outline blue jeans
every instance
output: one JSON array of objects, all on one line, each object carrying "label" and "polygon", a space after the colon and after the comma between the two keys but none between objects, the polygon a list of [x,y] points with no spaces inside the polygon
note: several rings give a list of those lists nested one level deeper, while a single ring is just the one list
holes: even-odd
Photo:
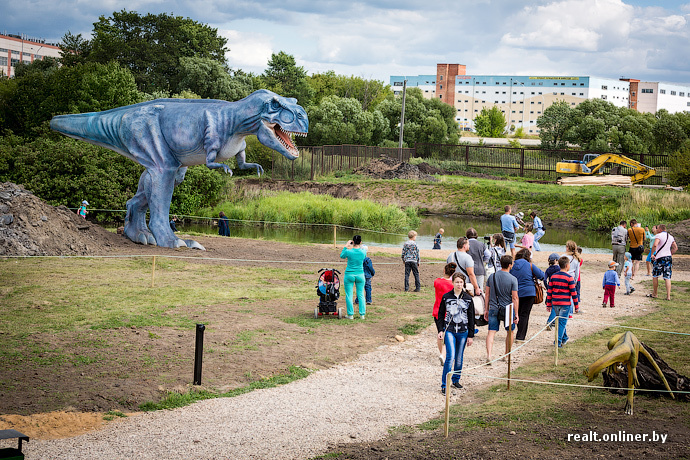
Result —
[{"label": "blue jeans", "polygon": [[[365,276],[365,282],[364,287],[366,300],[367,304],[371,303],[372,301],[372,293],[371,282],[371,278],[366,278]],[[358,298],[357,298],[353,301],[358,304]]]},{"label": "blue jeans", "polygon": [[576,287],[575,287],[577,295],[578,301],[578,310],[581,300],[580,294],[581,290],[581,281],[578,280],[576,283]]},{"label": "blue jeans", "polygon": [[560,347],[564,341],[567,341],[569,337],[566,332],[566,327],[570,311],[571,306],[552,307],[552,311],[558,308],[559,311],[555,314],[559,317],[558,322],[558,346]]},{"label": "blue jeans", "polygon": [[364,289],[365,279],[364,274],[348,274],[346,271],[344,278],[344,286],[346,298],[347,315],[351,317],[354,313],[352,294],[353,290],[353,284],[356,284],[359,312],[360,315],[365,315],[366,309]]},{"label": "blue jeans", "polygon": [[547,320],[547,325],[552,326],[554,326],[555,322],[556,313],[556,309],[555,308],[551,308],[551,311],[549,316]]},{"label": "blue jeans", "polygon": [[462,332],[454,332],[450,330],[446,330],[444,338],[444,342],[446,347],[446,357],[443,368],[442,381],[442,388],[446,388],[446,378],[452,364],[454,373],[451,378],[452,382],[456,383],[460,381],[460,371],[462,371],[464,351],[468,336],[468,331]]},{"label": "blue jeans", "polygon": [[541,251],[541,248],[539,244],[539,240],[544,236],[545,232],[543,229],[540,229],[536,231],[534,238],[533,247],[535,251]]}]

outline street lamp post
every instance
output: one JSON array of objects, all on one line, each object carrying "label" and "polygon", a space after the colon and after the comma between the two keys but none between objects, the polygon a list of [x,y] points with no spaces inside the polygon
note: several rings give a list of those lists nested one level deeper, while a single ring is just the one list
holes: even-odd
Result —
[{"label": "street lamp post", "polygon": [[399,135],[399,150],[400,160],[402,160],[402,149],[403,141],[404,119],[405,110],[406,90],[406,84],[407,80],[405,79],[403,82],[403,91],[402,100],[401,117]]}]

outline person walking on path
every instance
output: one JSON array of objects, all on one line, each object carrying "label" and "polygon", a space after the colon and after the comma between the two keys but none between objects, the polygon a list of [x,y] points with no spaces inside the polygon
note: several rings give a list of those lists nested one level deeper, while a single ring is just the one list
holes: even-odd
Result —
[{"label": "person walking on path", "polygon": [[[568,240],[566,243],[566,252],[564,256],[568,258],[569,263],[569,267],[568,272],[573,279],[576,284],[580,277],[581,257],[576,243],[572,240]],[[571,306],[571,313],[580,313],[579,304],[579,295],[578,297],[578,303],[573,303]],[[577,293],[577,287],[576,290]]]},{"label": "person walking on path", "polygon": [[652,276],[652,252],[651,247],[652,249],[658,231],[656,226],[653,226],[650,233],[649,227],[645,227],[645,237],[649,250],[648,254],[646,258],[646,264],[647,272],[646,276]]},{"label": "person walking on path", "polygon": [[84,219],[86,219],[86,215],[88,214],[87,207],[89,205],[88,201],[84,200],[83,200],[80,207],[78,209],[77,214]]},{"label": "person walking on path", "polygon": [[[456,263],[447,263],[444,268],[444,275],[434,280],[435,300],[432,313],[435,322],[438,322],[439,318],[438,314],[439,308],[443,295],[453,290],[453,283],[451,279],[452,275],[455,273],[456,267]],[[442,366],[445,362],[444,353],[443,355],[444,341],[442,336],[437,339],[437,344],[439,351],[439,359]]]},{"label": "person walking on path", "polygon": [[340,254],[340,258],[348,260],[344,276],[344,286],[346,298],[347,318],[351,320],[354,318],[353,298],[353,285],[356,285],[360,319],[365,319],[366,307],[366,303],[364,291],[365,279],[363,265],[364,260],[366,257],[366,249],[361,246],[361,235],[354,235],[352,240],[348,241]]},{"label": "person walking on path", "polygon": [[505,212],[500,218],[501,226],[501,230],[505,240],[506,246],[510,248],[512,257],[515,258],[515,233],[520,227],[515,217],[511,215],[511,206],[507,204],[504,208]]},{"label": "person walking on path", "polygon": [[530,214],[533,220],[532,224],[534,233],[534,240],[533,244],[534,250],[538,252],[542,250],[540,246],[539,241],[545,234],[544,226],[542,220],[538,216],[536,211],[532,211]]},{"label": "person walking on path", "polygon": [[635,219],[631,219],[630,222],[630,227],[628,231],[629,252],[631,256],[632,269],[631,274],[633,280],[638,272],[640,263],[644,250],[644,246],[645,232]]},{"label": "person walking on path", "polygon": [[447,293],[442,297],[436,322],[439,339],[443,338],[446,346],[446,356],[443,368],[441,390],[444,395],[446,391],[446,376],[453,366],[452,386],[459,389],[463,388],[460,382],[465,345],[472,346],[475,327],[474,323],[475,317],[472,297],[465,289],[465,276],[461,273],[454,273],[452,276],[453,290]]},{"label": "person walking on path", "polygon": [[444,233],[444,229],[440,228],[438,232],[435,236],[433,243],[434,243],[432,249],[436,249],[440,250],[441,248],[442,241],[442,237]]},{"label": "person walking on path", "polygon": [[544,272],[536,266],[532,264],[530,251],[524,248],[517,252],[516,257],[510,272],[518,281],[518,297],[519,299],[518,312],[519,321],[515,341],[524,341],[528,330],[530,314],[534,303],[536,292],[534,279],[544,280],[545,276]]},{"label": "person walking on path", "polygon": [[218,232],[220,236],[230,236],[229,225],[229,220],[226,215],[222,210],[219,214],[218,227]]},{"label": "person walking on path", "polygon": [[[560,257],[557,253],[551,253],[548,258],[549,267],[545,270],[544,275],[544,284],[548,293],[550,279],[552,275],[560,271],[560,266],[558,265],[558,261]],[[549,316],[547,320],[547,331],[551,331],[551,328],[553,325],[556,314],[555,310],[547,308],[547,311],[551,310]]]},{"label": "person walking on path", "polygon": [[[486,289],[486,299],[485,303],[490,307],[485,309],[484,318],[488,323],[488,334],[486,339],[487,363],[491,362],[493,344],[496,332],[498,332],[500,322],[503,321],[507,332],[505,348],[505,354],[509,353],[512,347],[515,325],[519,323],[519,318],[517,313],[518,297],[518,280],[509,272],[513,265],[513,261],[512,257],[508,255],[501,256],[501,270],[489,276]],[[513,311],[513,319],[511,324],[509,312],[511,306]]]},{"label": "person walking on path", "polygon": [[678,249],[677,245],[673,236],[668,233],[665,225],[662,224],[657,226],[658,234],[651,249],[652,253],[653,269],[652,275],[653,277],[653,293],[649,297],[656,298],[658,289],[658,278],[661,277],[664,279],[666,290],[666,300],[671,300],[670,296],[671,292],[672,262],[672,257]]},{"label": "person walking on path", "polygon": [[413,274],[415,279],[415,292],[420,292],[420,280],[418,267],[419,267],[420,258],[418,246],[415,241],[418,233],[412,229],[408,234],[408,240],[404,243],[401,256],[405,266],[404,287],[405,292],[409,291],[409,280],[410,270]]},{"label": "person walking on path", "polygon": [[558,261],[560,271],[552,275],[549,282],[549,287],[547,291],[546,306],[550,312],[555,311],[554,318],[558,316],[558,337],[557,344],[559,348],[566,344],[569,339],[566,329],[572,303],[579,308],[579,306],[575,289],[575,281],[569,273],[569,260],[567,256],[562,256]]},{"label": "person walking on path", "polygon": [[612,240],[612,245],[613,259],[618,265],[616,270],[620,278],[624,257],[628,236],[628,232],[626,228],[626,221],[622,220],[619,225],[613,229],[611,234]]},{"label": "person walking on path", "polygon": [[474,272],[478,286],[483,289],[485,284],[485,276],[486,272],[485,265],[489,259],[490,255],[489,251],[483,243],[477,240],[477,231],[471,227],[465,232],[469,242],[469,248],[467,252],[472,258],[474,263]]},{"label": "person walking on path", "polygon": [[504,238],[502,233],[495,233],[491,239],[491,246],[489,250],[489,258],[487,267],[490,269],[489,275],[498,271],[501,270],[500,260],[502,256],[506,254],[506,247]]},{"label": "person walking on path", "polygon": [[620,279],[617,272],[618,263],[612,260],[608,265],[608,269],[605,273],[602,282],[602,287],[604,290],[604,294],[602,306],[603,308],[607,308],[607,304],[610,298],[610,307],[615,308],[615,292],[616,288],[620,289]]},{"label": "person walking on path", "polygon": [[446,262],[456,264],[456,271],[464,274],[466,278],[473,287],[473,291],[474,295],[481,295],[483,291],[482,287],[478,284],[474,269],[474,260],[468,253],[470,247],[468,238],[464,237],[460,237],[457,241],[457,250],[449,255]]}]

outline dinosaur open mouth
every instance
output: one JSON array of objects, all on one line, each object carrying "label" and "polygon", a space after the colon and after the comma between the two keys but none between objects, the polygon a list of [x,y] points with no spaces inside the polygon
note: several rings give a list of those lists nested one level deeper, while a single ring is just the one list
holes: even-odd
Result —
[{"label": "dinosaur open mouth", "polygon": [[294,132],[284,130],[280,125],[276,124],[272,127],[276,136],[276,137],[286,149],[286,150],[295,156],[299,156],[299,152],[297,148],[293,142],[293,136],[297,135],[302,137],[306,136],[306,133]]}]

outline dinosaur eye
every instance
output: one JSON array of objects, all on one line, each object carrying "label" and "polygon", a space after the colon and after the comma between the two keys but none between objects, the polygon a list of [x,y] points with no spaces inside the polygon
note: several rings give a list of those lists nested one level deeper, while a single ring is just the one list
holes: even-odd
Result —
[{"label": "dinosaur eye", "polygon": [[290,123],[294,121],[295,117],[295,116],[291,111],[287,110],[282,110],[280,114],[280,118],[281,122],[286,123]]},{"label": "dinosaur eye", "polygon": [[281,108],[280,102],[278,100],[274,99],[271,102],[271,108],[275,110],[277,110]]}]

